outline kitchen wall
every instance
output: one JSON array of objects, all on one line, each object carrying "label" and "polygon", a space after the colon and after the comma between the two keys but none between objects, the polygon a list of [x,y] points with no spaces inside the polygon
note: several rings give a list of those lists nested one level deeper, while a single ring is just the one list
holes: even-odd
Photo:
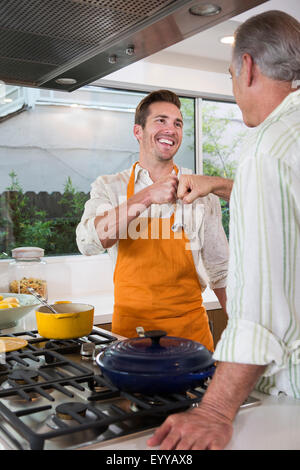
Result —
[{"label": "kitchen wall", "polygon": [[[104,294],[113,293],[113,277],[111,261],[107,254],[86,257],[80,255],[76,256],[63,256],[45,257],[47,264],[46,268],[48,285],[49,297],[51,300],[66,298],[66,300],[91,294]],[[0,292],[8,292],[9,280],[9,260],[0,260]]]}]

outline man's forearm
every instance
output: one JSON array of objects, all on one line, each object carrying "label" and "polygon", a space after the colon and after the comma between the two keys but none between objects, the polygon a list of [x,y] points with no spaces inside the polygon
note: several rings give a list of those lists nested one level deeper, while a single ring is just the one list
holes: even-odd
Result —
[{"label": "man's forearm", "polygon": [[108,248],[112,246],[121,238],[126,238],[127,234],[127,229],[130,223],[135,219],[152,204],[157,204],[174,203],[176,200],[178,181],[176,174],[170,174],[161,178],[151,185],[143,189],[129,198],[126,202],[115,208],[110,210],[103,215],[96,217],[94,223],[98,236],[104,248]]},{"label": "man's forearm", "polygon": [[240,406],[247,398],[255,386],[258,380],[263,373],[266,367],[265,365],[242,364],[226,362],[220,362],[217,367],[215,374],[201,402],[201,408],[222,415],[228,419],[233,420]]},{"label": "man's forearm", "polygon": [[200,175],[181,175],[179,182],[178,190],[177,194],[178,198],[183,200],[184,203],[191,203],[199,197],[206,197],[210,192],[225,200],[228,202],[230,198],[233,185],[233,180],[220,177],[216,176]]},{"label": "man's forearm", "polygon": [[214,292],[218,299],[222,309],[223,309],[225,313],[227,313],[226,306],[227,297],[226,294],[226,289],[225,287],[223,288],[217,288],[213,289]]},{"label": "man's forearm", "polygon": [[233,180],[231,179],[227,179],[220,177],[210,177],[212,180],[212,190],[211,192],[228,202],[229,202],[232,189],[233,185]]},{"label": "man's forearm", "polygon": [[151,205],[151,199],[149,190],[146,188],[134,195],[122,204],[108,211],[103,215],[95,217],[94,224],[100,241],[104,248],[109,248],[115,244],[120,238],[126,238],[128,226],[132,220],[136,219],[139,215]]}]

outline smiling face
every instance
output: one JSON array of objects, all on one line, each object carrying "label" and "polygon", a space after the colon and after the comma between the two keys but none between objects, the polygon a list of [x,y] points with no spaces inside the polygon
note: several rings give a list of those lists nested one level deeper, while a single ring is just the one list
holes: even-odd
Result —
[{"label": "smiling face", "polygon": [[183,124],[181,112],[177,106],[171,103],[161,101],[152,103],[149,107],[146,123],[144,128],[137,123],[134,127],[134,134],[140,144],[140,161],[148,162],[150,160],[161,161],[170,161],[174,156],[180,147],[182,140],[182,136]]}]

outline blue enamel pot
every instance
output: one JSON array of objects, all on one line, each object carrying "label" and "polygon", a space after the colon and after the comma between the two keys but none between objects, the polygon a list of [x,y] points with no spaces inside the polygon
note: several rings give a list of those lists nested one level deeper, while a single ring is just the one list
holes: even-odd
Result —
[{"label": "blue enamel pot", "polygon": [[214,361],[211,353],[200,343],[183,338],[167,336],[165,331],[145,331],[145,337],[139,337],[117,342],[107,348],[97,356],[96,361],[103,375],[115,386],[121,390],[133,393],[141,393],[149,395],[179,393],[203,384],[205,380],[213,375],[215,368]]}]

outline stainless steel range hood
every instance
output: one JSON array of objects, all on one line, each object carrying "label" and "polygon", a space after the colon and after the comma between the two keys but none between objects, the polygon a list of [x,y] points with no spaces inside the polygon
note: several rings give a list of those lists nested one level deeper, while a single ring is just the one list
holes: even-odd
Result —
[{"label": "stainless steel range hood", "polygon": [[[71,91],[161,50],[262,3],[267,0],[212,0],[214,5],[208,4],[209,0],[202,1],[180,0],[0,0],[0,79],[7,83],[25,86]],[[199,7],[203,9],[204,5],[208,15],[199,15]],[[209,7],[219,12],[213,15]]]}]

